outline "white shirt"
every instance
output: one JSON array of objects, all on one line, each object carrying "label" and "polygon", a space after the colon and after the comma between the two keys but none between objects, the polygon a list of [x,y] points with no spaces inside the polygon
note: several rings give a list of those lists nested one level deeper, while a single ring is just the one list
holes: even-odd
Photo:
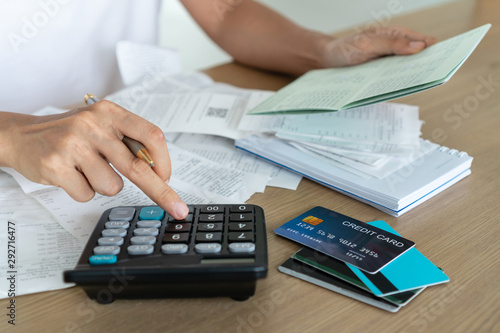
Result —
[{"label": "white shirt", "polygon": [[117,42],[123,40],[147,44],[157,44],[159,1],[143,0],[0,0],[0,111],[30,113],[47,105],[62,107],[82,103],[84,94],[89,93],[101,96],[116,90],[121,86],[115,52]]}]

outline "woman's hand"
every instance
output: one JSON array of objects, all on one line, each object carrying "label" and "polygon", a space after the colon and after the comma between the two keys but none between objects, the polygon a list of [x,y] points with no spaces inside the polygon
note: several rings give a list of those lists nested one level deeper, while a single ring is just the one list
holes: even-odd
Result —
[{"label": "woman's hand", "polygon": [[324,53],[323,55],[324,67],[340,67],[360,64],[379,57],[389,55],[408,55],[416,53],[437,42],[435,38],[426,35],[403,27],[381,27],[368,30],[343,38],[333,38],[324,44]]},{"label": "woman's hand", "polygon": [[[140,188],[151,199],[175,218],[182,219],[188,214],[187,206],[168,185],[171,173],[171,165],[166,142],[162,130],[140,117],[109,101],[101,101],[89,106],[80,108],[61,114],[42,117],[0,112],[0,165],[14,168],[31,181],[61,187],[74,199],[81,202],[90,201],[96,193],[111,196],[116,195],[123,187],[123,181],[110,164]],[[156,165],[152,168],[144,161],[134,156],[121,140],[125,135],[142,143],[149,152]]]}]

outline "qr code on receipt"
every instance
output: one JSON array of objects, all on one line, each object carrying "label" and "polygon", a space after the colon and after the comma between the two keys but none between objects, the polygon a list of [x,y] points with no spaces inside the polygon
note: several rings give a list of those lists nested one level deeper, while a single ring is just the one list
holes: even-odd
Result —
[{"label": "qr code on receipt", "polygon": [[206,116],[210,117],[223,118],[225,118],[226,117],[229,110],[230,109],[224,108],[218,108],[210,107],[207,109]]}]

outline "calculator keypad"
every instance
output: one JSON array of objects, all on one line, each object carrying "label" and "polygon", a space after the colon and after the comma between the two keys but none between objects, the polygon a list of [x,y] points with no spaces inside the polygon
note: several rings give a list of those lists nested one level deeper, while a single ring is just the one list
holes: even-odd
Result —
[{"label": "calculator keypad", "polygon": [[185,255],[194,254],[216,258],[219,254],[222,258],[231,257],[252,257],[256,248],[255,220],[253,206],[241,205],[203,205],[195,206],[189,205],[190,213],[184,220],[176,220],[167,214],[159,206],[139,207],[117,207],[111,210],[107,218],[103,223],[103,228],[89,260],[90,265],[102,265],[115,263],[127,258],[154,254],[167,255]]}]

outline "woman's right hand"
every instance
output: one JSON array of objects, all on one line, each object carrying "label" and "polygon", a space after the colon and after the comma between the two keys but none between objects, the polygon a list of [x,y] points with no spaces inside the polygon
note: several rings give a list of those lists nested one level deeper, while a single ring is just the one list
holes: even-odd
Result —
[{"label": "woman's right hand", "polygon": [[[91,200],[96,193],[114,197],[123,187],[123,181],[113,167],[139,187],[145,194],[174,218],[182,220],[188,213],[187,206],[168,185],[171,173],[171,164],[166,142],[161,129],[142,118],[109,101],[100,101],[90,106],[74,109],[65,113],[47,116],[33,116],[4,112],[0,112],[0,165],[13,168],[30,180],[39,183],[61,187],[75,200],[85,202]],[[153,168],[133,154],[122,141],[125,135],[142,143],[150,154],[155,164]]]}]

